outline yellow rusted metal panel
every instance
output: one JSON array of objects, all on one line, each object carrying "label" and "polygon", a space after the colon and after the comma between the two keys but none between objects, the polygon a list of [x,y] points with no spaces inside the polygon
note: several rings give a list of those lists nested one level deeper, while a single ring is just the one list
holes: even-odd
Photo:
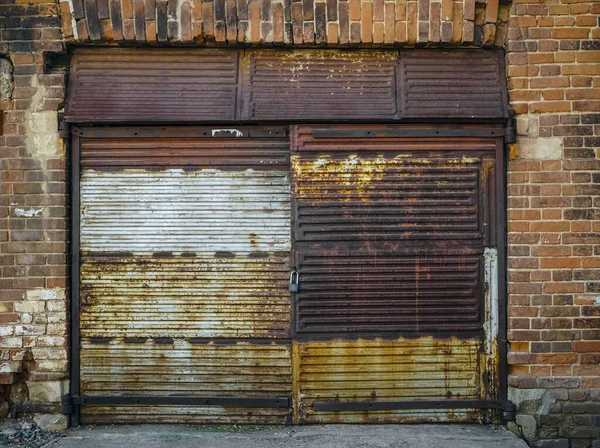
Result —
[{"label": "yellow rusted metal panel", "polygon": [[[290,296],[287,290],[290,244],[290,208],[289,175],[287,170],[218,169],[197,167],[193,170],[173,169],[148,170],[129,168],[108,171],[84,169],[81,181],[81,293],[80,332],[82,339],[81,354],[81,395],[97,397],[217,397],[241,399],[290,397],[291,393]],[[289,408],[261,408],[256,406],[83,405],[82,422],[87,423],[130,422],[283,423],[290,419]]]},{"label": "yellow rusted metal panel", "polygon": [[[182,339],[176,339],[168,343],[151,339],[133,342],[117,338],[103,344],[87,338],[82,343],[81,372],[82,379],[81,386],[83,395],[112,397],[117,396],[161,396],[257,398],[266,397],[285,397],[291,395],[291,349],[289,344],[257,344],[245,341],[227,343],[205,342],[197,343]],[[271,409],[211,406],[83,406],[83,423],[187,422],[206,423],[284,423],[289,420],[290,410],[286,408],[275,408]]]},{"label": "yellow rusted metal panel", "polygon": [[300,423],[338,423],[424,421],[461,421],[478,420],[481,413],[473,409],[453,410],[408,410],[346,411],[314,411],[314,401],[361,402],[396,402],[404,400],[474,399],[481,398],[482,388],[480,377],[482,358],[480,347],[482,342],[477,339],[439,339],[429,336],[412,339],[402,338],[396,340],[368,339],[348,340],[336,339],[329,341],[295,342],[293,365],[298,368],[294,375],[295,394],[298,399],[295,418]]}]

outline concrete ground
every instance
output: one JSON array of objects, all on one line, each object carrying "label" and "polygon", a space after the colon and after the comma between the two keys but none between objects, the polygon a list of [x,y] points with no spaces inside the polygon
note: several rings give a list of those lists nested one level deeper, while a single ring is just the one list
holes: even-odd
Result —
[{"label": "concrete ground", "polygon": [[173,447],[182,448],[329,448],[527,448],[527,444],[505,428],[496,426],[421,424],[423,425],[379,425],[375,426],[337,425],[304,426],[298,427],[270,426],[231,426],[211,427],[174,425],[118,426],[88,427],[66,431],[65,437],[46,444],[43,448],[169,448]]}]

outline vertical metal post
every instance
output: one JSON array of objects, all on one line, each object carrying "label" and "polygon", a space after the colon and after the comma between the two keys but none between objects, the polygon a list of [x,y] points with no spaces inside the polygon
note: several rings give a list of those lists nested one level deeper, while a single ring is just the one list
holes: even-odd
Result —
[{"label": "vertical metal post", "polygon": [[506,221],[507,217],[506,206],[506,193],[505,189],[506,169],[505,165],[506,153],[504,150],[504,143],[502,139],[498,139],[496,146],[496,162],[497,172],[496,177],[497,223],[496,228],[498,255],[498,329],[499,357],[498,379],[499,383],[499,400],[507,400],[508,390],[507,367],[507,308],[508,304],[507,293],[507,230]]},{"label": "vertical metal post", "polygon": [[[71,261],[70,274],[71,274],[70,307],[70,396],[80,396],[80,260],[79,256],[80,252],[80,140],[78,136],[72,133],[71,156],[71,250]],[[80,404],[74,403],[71,418],[71,426],[77,426],[80,422]]]}]

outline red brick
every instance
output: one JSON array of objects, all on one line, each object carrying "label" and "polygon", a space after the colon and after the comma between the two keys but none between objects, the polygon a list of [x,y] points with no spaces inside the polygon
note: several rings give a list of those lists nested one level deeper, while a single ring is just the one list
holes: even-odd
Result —
[{"label": "red brick", "polygon": [[577,341],[573,342],[573,350],[576,352],[600,352],[600,341]]}]

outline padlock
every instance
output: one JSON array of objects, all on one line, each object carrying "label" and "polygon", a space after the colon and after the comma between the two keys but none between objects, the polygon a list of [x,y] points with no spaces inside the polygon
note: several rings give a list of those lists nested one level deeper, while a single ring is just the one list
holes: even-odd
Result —
[{"label": "padlock", "polygon": [[290,274],[290,276],[289,291],[293,293],[298,293],[299,291],[299,273],[295,270],[293,270]]}]

